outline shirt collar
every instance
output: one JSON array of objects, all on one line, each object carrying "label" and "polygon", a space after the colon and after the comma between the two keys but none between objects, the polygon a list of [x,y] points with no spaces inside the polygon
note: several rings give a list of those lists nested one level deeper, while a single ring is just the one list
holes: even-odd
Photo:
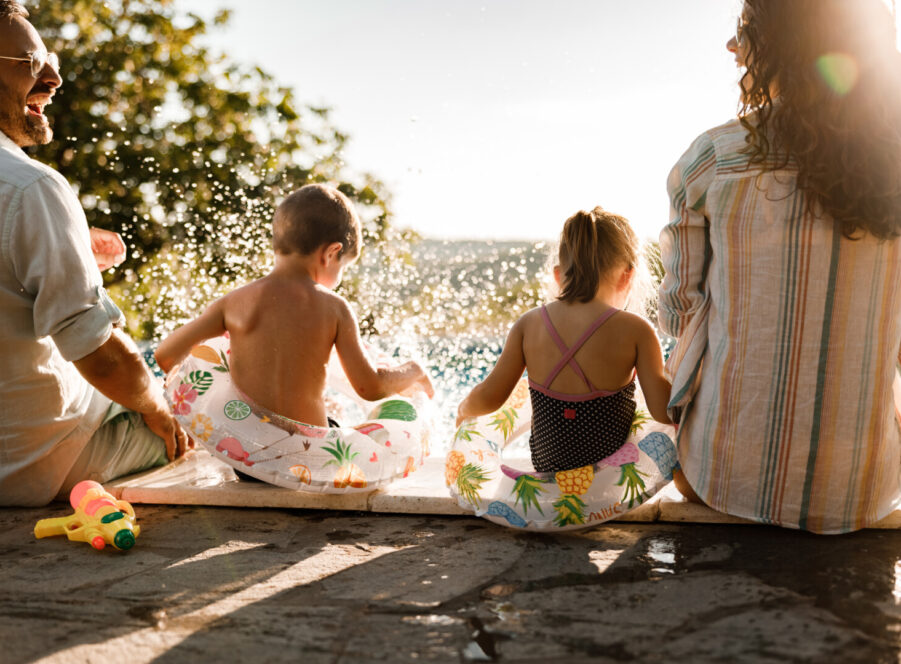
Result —
[{"label": "shirt collar", "polygon": [[0,129],[0,147],[10,149],[16,149],[21,151],[21,147],[19,146]]}]

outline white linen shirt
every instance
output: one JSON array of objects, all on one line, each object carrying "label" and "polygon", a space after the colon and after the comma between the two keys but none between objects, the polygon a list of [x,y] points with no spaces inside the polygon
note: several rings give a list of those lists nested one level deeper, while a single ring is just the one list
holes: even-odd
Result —
[{"label": "white linen shirt", "polygon": [[28,157],[12,140],[0,131],[0,505],[43,505],[53,499],[72,465],[103,418],[111,401],[92,388],[71,362],[89,355],[109,339],[114,325],[125,323],[122,314],[102,288],[102,279],[91,252],[88,226],[77,196],[59,172]]}]

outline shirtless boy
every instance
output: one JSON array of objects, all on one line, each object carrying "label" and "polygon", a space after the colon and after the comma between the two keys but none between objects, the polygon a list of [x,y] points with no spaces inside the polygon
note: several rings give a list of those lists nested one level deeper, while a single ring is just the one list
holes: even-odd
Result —
[{"label": "shirtless boy", "polygon": [[349,199],[331,187],[313,183],[293,192],[278,207],[273,218],[273,243],[276,263],[271,273],[214,301],[198,318],[169,334],[154,354],[160,367],[167,372],[180,363],[196,344],[228,332],[230,341],[230,373],[235,386],[259,406],[296,422],[322,427],[329,426],[325,403],[326,369],[333,346],[353,388],[362,398],[372,401],[417,387],[433,397],[431,381],[416,362],[408,362],[392,368],[374,368],[364,351],[356,320],[346,300],[332,291],[341,281],[344,270],[358,258],[361,244],[360,223]]}]

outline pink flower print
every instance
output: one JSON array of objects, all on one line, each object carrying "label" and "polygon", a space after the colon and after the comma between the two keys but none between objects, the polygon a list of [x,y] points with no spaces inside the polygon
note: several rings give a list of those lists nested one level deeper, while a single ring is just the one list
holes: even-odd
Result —
[{"label": "pink flower print", "polygon": [[198,395],[196,390],[191,384],[183,383],[175,389],[173,396],[173,411],[179,415],[186,415],[191,412],[191,408],[188,402],[194,402]]}]

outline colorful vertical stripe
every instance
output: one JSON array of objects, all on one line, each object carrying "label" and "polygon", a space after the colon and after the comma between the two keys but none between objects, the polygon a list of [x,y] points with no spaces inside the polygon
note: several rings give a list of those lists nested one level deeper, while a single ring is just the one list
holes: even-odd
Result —
[{"label": "colorful vertical stripe", "polygon": [[879,241],[869,236],[853,242],[842,237],[830,220],[812,215],[803,196],[795,190],[795,174],[788,170],[764,172],[747,164],[745,130],[735,121],[702,134],[669,174],[671,220],[661,234],[661,250],[666,276],[660,290],[660,325],[679,340],[668,367],[673,379],[673,405],[684,409],[678,444],[681,464],[691,484],[708,505],[727,513],[763,522],[827,533],[845,532],[865,527],[886,515],[901,502],[901,417],[892,386],[901,387],[901,240]]}]

